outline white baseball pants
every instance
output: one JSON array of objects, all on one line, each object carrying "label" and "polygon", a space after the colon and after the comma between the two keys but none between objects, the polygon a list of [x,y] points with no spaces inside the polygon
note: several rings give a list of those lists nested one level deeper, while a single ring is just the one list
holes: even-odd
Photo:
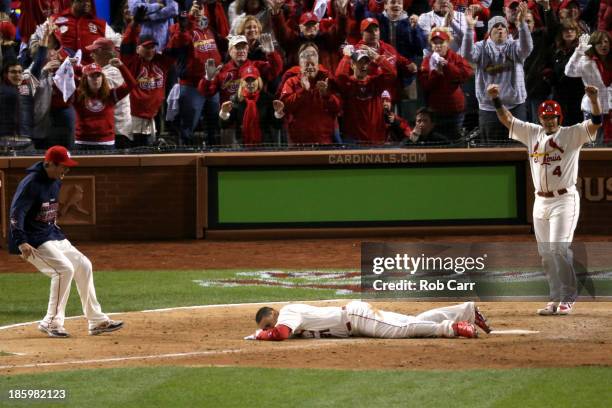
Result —
[{"label": "white baseball pants", "polygon": [[67,239],[60,241],[48,241],[37,248],[33,256],[27,260],[40,271],[51,278],[51,286],[47,313],[42,322],[51,326],[64,327],[65,311],[73,278],[76,282],[78,291],[81,301],[84,315],[88,320],[90,329],[102,322],[110,319],[103,313],[97,299],[93,280],[92,265],[89,259],[74,247]]},{"label": "white baseball pants", "polygon": [[474,322],[475,314],[475,307],[474,302],[467,302],[457,305],[433,309],[415,316],[410,316],[376,309],[367,302],[353,301],[346,305],[347,316],[351,324],[351,335],[357,336],[379,338],[402,338],[425,337],[455,337],[451,324],[462,321]]},{"label": "white baseball pants", "polygon": [[573,253],[570,247],[579,216],[580,208],[580,198],[578,192],[574,188],[564,195],[549,198],[536,196],[533,212],[534,229],[538,245],[538,251],[542,259],[543,268],[549,284],[549,291],[550,301],[559,302],[573,302],[577,295],[577,287],[576,276],[573,264]]}]

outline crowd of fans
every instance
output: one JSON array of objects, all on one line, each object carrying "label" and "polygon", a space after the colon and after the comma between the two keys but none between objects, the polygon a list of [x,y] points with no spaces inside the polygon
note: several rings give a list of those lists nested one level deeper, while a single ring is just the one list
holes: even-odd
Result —
[{"label": "crowd of fans", "polygon": [[499,123],[492,101],[485,95],[488,84],[500,84],[500,99],[515,117],[538,123],[537,108],[542,101],[553,98],[563,107],[563,125],[571,125],[590,117],[589,104],[584,94],[585,85],[597,86],[604,119],[596,145],[612,145],[611,84],[612,0],[232,0],[124,0],[114,21],[108,22],[97,17],[94,0],[0,0],[0,64],[3,72],[0,87],[0,151],[7,152],[43,149],[58,143],[72,149],[105,150],[157,146],[165,139],[184,147],[244,146],[312,146],[347,145],[388,146],[440,145],[463,146],[467,144],[496,145],[508,143],[507,129]]}]

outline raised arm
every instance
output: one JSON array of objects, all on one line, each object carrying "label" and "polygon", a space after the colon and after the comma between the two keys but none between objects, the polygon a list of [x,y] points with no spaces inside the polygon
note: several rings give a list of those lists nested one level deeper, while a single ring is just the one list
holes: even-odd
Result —
[{"label": "raised arm", "polygon": [[514,118],[510,111],[509,111],[503,106],[499,97],[500,92],[499,89],[499,85],[495,84],[492,84],[487,87],[487,93],[492,100],[495,107],[498,118],[505,127],[509,129]]},{"label": "raised arm", "polygon": [[467,8],[465,14],[465,16],[467,27],[465,34],[463,37],[460,51],[460,55],[465,58],[469,62],[476,63],[480,57],[481,52],[482,48],[478,46],[474,43],[474,31],[475,27],[478,17],[473,17],[473,9]]},{"label": "raised arm", "polygon": [[583,69],[580,59],[584,56],[586,51],[592,47],[589,44],[590,35],[584,34],[579,37],[579,44],[570,58],[565,68],[564,72],[566,76],[571,77],[582,77]]},{"label": "raised arm", "polygon": [[602,125],[602,114],[601,107],[599,102],[598,93],[598,88],[594,86],[589,85],[585,87],[585,93],[590,101],[591,107],[592,118],[588,121],[587,126],[588,130],[591,135],[594,135],[599,127]]}]

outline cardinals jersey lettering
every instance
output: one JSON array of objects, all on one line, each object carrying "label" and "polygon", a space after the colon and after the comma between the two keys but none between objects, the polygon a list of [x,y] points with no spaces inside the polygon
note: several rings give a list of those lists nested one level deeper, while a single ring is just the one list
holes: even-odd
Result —
[{"label": "cardinals jersey lettering", "polygon": [[521,121],[513,118],[510,129],[510,138],[519,141],[527,146],[529,155],[532,177],[536,192],[553,192],[563,189],[567,189],[575,185],[577,181],[579,153],[584,143],[595,141],[595,136],[588,132],[587,121],[568,127],[560,127],[556,133],[547,135],[542,126]]}]

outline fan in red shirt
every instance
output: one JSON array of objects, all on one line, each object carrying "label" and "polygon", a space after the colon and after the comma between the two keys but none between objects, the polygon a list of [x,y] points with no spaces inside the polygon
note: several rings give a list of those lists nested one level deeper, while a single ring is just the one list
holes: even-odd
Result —
[{"label": "fan in red shirt", "polygon": [[134,22],[127,28],[121,47],[121,53],[122,59],[134,77],[137,84],[130,94],[132,122],[133,147],[143,146],[153,143],[156,131],[154,119],[158,112],[164,100],[167,77],[171,67],[176,60],[172,49],[166,48],[162,54],[156,53],[157,42],[152,35],[139,37],[140,25]]},{"label": "fan in red shirt", "polygon": [[[400,55],[394,47],[380,40],[380,32],[378,19],[372,18],[367,18],[362,20],[360,25],[362,36],[362,40],[355,45],[354,49],[371,48],[386,59],[393,68],[395,75],[396,73],[395,84],[391,85],[388,89],[394,102],[399,102],[401,91],[404,87],[405,80],[413,76],[417,71],[417,66],[410,60]],[[381,73],[380,66],[373,63],[370,67],[370,74]]]},{"label": "fan in red shirt", "polygon": [[473,74],[473,70],[467,61],[449,48],[452,38],[450,31],[444,27],[435,27],[430,34],[430,41],[432,53],[424,59],[418,77],[426,97],[427,105],[436,115],[435,119],[439,129],[449,140],[454,141],[458,140],[460,136],[460,131],[463,124],[465,105],[465,97],[461,87]]},{"label": "fan in red shirt", "polygon": [[282,72],[282,59],[280,54],[275,51],[270,34],[262,34],[260,40],[263,50],[266,55],[266,61],[252,61],[248,59],[248,41],[244,35],[231,36],[229,40],[229,51],[230,61],[225,64],[221,67],[215,67],[216,63],[210,60],[206,62],[206,75],[201,80],[198,87],[199,92],[205,96],[209,97],[219,92],[221,103],[229,100],[237,91],[240,84],[240,80],[239,71],[243,65],[251,65],[256,68],[261,75],[262,80],[268,82],[273,80]]},{"label": "fan in red shirt", "polygon": [[401,144],[410,137],[412,130],[406,120],[398,115],[393,110],[393,106],[390,94],[386,89],[381,95],[383,107],[383,113],[386,126],[386,144]]},{"label": "fan in red shirt", "polygon": [[67,50],[72,54],[80,49],[83,53],[83,63],[89,63],[93,61],[86,47],[92,44],[97,38],[107,38],[112,40],[118,42],[120,38],[104,20],[95,17],[95,11],[92,0],[73,0],[70,8],[52,16],[53,22],[57,29],[58,36],[62,47]]},{"label": "fan in red shirt", "polygon": [[329,88],[329,72],[319,64],[318,47],[313,43],[305,43],[298,50],[300,74],[289,79],[285,82],[281,94],[281,101],[285,103],[286,121],[288,129],[290,144],[332,144],[337,121],[337,116],[341,108],[339,97]]},{"label": "fan in red shirt", "polygon": [[85,66],[82,71],[83,76],[76,91],[74,106],[77,114],[77,121],[75,141],[76,145],[79,149],[94,150],[104,150],[113,149],[115,144],[114,121],[114,107],[117,102],[127,95],[135,87],[136,82],[126,66],[118,58],[113,58],[109,63],[120,70],[125,82],[122,86],[114,89],[110,88],[102,71],[102,67],[95,63]]},{"label": "fan in red shirt", "polygon": [[298,51],[301,45],[307,42],[312,42],[316,44],[319,49],[319,58],[322,64],[328,68],[335,69],[341,57],[340,48],[345,39],[347,30],[347,3],[344,3],[342,8],[336,7],[336,23],[327,30],[321,30],[319,19],[312,11],[305,12],[300,16],[299,23],[299,31],[292,28],[285,18],[280,8],[273,9],[272,14],[272,20],[274,33],[281,47],[286,51],[287,57],[287,64],[290,66],[298,65]]},{"label": "fan in red shirt", "polygon": [[[386,137],[386,125],[384,119],[381,94],[386,89],[393,86],[396,78],[394,69],[390,62],[382,55],[378,54],[374,49],[367,47],[364,49],[353,52],[350,58],[343,58],[337,69],[335,83],[344,102],[343,109],[344,114],[342,138],[344,142],[376,145],[384,144]],[[375,65],[374,74],[369,74],[370,63]],[[352,68],[353,74],[349,74]]]}]

